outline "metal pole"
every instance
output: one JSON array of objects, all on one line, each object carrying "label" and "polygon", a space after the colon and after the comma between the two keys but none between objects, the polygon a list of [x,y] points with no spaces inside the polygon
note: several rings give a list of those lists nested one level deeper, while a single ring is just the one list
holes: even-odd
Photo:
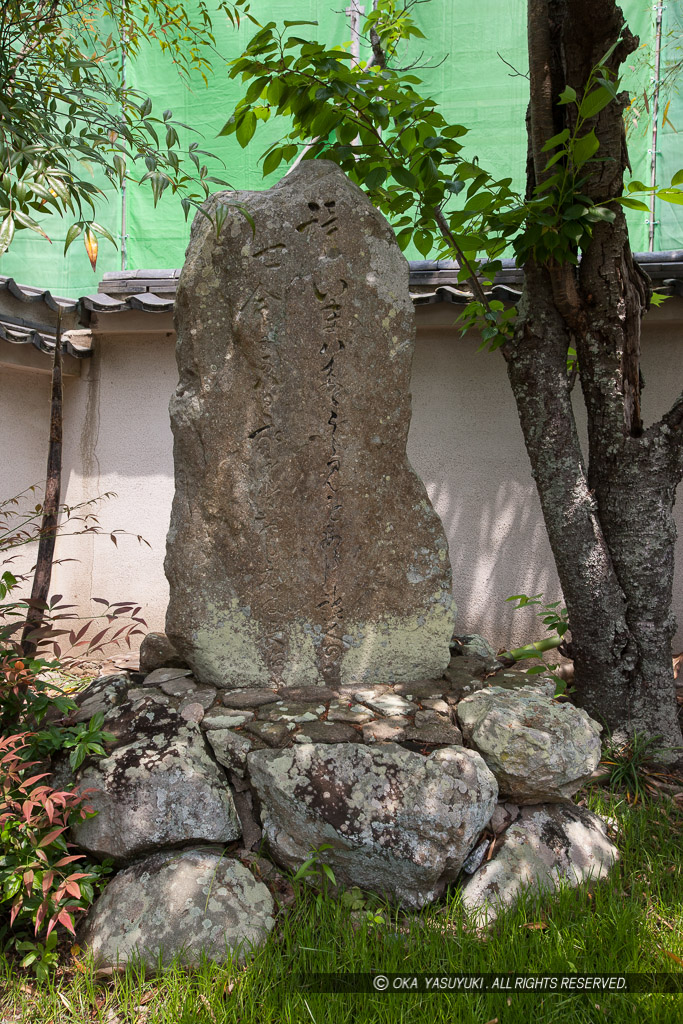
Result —
[{"label": "metal pole", "polygon": [[[650,184],[652,190],[656,185],[656,174],[658,131],[658,117],[661,57],[662,24],[663,16],[663,0],[658,0],[655,8],[656,14],[656,39],[654,87],[652,109],[653,117],[650,171],[651,169]],[[653,252],[655,243],[655,194],[653,190],[650,197],[650,213],[648,237],[648,251]]]}]

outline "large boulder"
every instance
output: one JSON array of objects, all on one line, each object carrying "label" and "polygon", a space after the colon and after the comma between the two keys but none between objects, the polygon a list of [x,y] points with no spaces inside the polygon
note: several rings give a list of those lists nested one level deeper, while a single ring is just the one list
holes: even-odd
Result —
[{"label": "large boulder", "polygon": [[502,797],[521,805],[564,800],[573,795],[591,775],[599,762],[601,754],[600,732],[602,727],[590,718],[586,712],[568,703],[559,703],[530,686],[512,690],[497,686],[491,686],[462,700],[457,706],[457,717],[466,743],[480,753],[498,781]]},{"label": "large boulder", "polygon": [[300,744],[286,751],[260,750],[247,755],[249,773],[260,802],[262,827],[276,860],[290,868],[298,868],[313,850],[326,843],[332,847],[321,855],[334,871],[337,883],[383,893],[409,907],[420,907],[438,897],[457,874],[494,809],[498,794],[496,781],[477,752],[447,746],[426,757],[390,743],[368,746],[355,744]]},{"label": "large boulder", "polygon": [[220,849],[192,849],[182,851],[174,850],[153,854],[117,874],[93,906],[79,935],[79,940],[91,952],[98,966],[116,967],[137,960],[152,970],[176,957],[187,963],[198,962],[202,955],[219,962],[235,957],[243,960],[249,950],[263,941],[274,925],[274,904],[268,889],[240,862],[224,857]]},{"label": "large boulder", "polygon": [[[98,699],[106,714],[104,728],[115,735],[115,743],[107,756],[85,764],[74,778],[81,788],[94,790],[88,800],[97,814],[73,826],[72,837],[77,844],[93,855],[125,863],[155,847],[172,846],[197,841],[224,843],[240,838],[240,826],[227,780],[208,750],[201,730],[195,723],[186,721],[176,709],[145,696],[134,702],[110,703],[122,695],[121,677],[116,677],[109,688],[105,688],[88,700]],[[68,770],[64,763],[56,770],[63,780]]]},{"label": "large boulder", "polygon": [[491,859],[477,870],[461,891],[463,904],[470,918],[480,924],[492,922],[503,908],[512,905],[525,891],[550,892],[562,884],[574,886],[604,878],[618,858],[618,851],[607,836],[607,826],[603,820],[589,811],[570,803],[558,803],[542,806],[524,807],[519,818],[504,833]]},{"label": "large boulder", "polygon": [[[447,542],[443,527],[405,453],[410,417],[410,377],[415,328],[408,286],[408,265],[386,220],[334,163],[307,160],[266,192],[223,192],[212,196],[195,219],[176,298],[179,380],[170,408],[174,436],[175,488],[165,567],[171,591],[166,623],[168,638],[202,682],[226,688],[397,681],[439,676],[448,664],[454,613]],[[219,210],[226,219],[217,239],[214,217]]]}]

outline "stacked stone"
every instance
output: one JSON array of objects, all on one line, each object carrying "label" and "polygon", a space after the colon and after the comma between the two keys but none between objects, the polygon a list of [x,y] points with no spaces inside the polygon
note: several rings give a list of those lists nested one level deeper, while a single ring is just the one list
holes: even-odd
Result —
[{"label": "stacked stone", "polygon": [[[73,839],[93,856],[113,858],[122,869],[93,910],[82,938],[103,962],[146,951],[149,965],[157,960],[160,944],[220,957],[220,946],[261,940],[274,921],[271,896],[260,881],[254,890],[239,857],[265,839],[276,863],[295,871],[314,848],[330,843],[329,862],[339,883],[376,891],[412,908],[433,901],[458,877],[464,878],[463,901],[474,922],[490,921],[529,884],[546,889],[564,878],[571,884],[605,875],[617,855],[601,819],[568,801],[594,771],[600,756],[599,728],[584,712],[552,698],[553,680],[506,668],[490,656],[454,656],[443,678],[334,691],[324,686],[222,689],[199,683],[187,667],[158,667],[145,674],[125,673],[96,680],[80,697],[73,722],[104,712],[106,729],[115,735],[104,759],[84,765],[76,780],[96,790],[91,802],[99,814],[75,827]],[[183,901],[208,907],[208,926],[203,911],[172,941],[173,929],[147,930],[145,921],[157,921],[152,906],[172,920],[175,913],[160,894],[174,892],[168,878],[177,871]],[[222,880],[208,904],[205,879],[220,862]],[[217,926],[229,909],[233,926],[226,933]]]}]

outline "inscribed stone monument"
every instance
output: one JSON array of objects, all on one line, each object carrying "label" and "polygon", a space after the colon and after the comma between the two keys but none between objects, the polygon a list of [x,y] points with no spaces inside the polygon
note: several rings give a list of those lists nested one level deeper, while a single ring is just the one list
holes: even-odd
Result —
[{"label": "inscribed stone monument", "polygon": [[335,164],[308,160],[268,191],[215,194],[204,208],[212,217],[222,205],[228,213],[220,231],[201,213],[195,220],[176,299],[179,383],[171,402],[176,484],[165,566],[171,588],[166,634],[200,681],[229,689],[248,686],[403,681],[440,676],[447,665],[454,617],[447,543],[442,525],[405,453],[410,416],[410,375],[415,329],[406,262],[385,219]]}]

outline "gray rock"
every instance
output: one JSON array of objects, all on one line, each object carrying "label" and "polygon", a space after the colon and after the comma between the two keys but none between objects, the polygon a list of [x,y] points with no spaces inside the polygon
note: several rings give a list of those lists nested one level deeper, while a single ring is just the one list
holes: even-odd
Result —
[{"label": "gray rock", "polygon": [[[189,677],[179,677],[168,680],[161,681],[158,685],[160,690],[164,693],[172,697],[183,697],[195,692],[197,688],[196,684],[193,678]],[[151,686],[148,682],[146,685]],[[164,672],[167,670],[159,670]]]},{"label": "gray rock", "polygon": [[516,671],[508,669],[497,673],[486,680],[490,686],[513,690],[530,687],[540,691],[550,698],[554,697],[556,686],[555,680],[548,676],[537,674],[530,675],[523,671]]},{"label": "gray rock", "polygon": [[190,678],[191,683],[191,669],[176,667],[161,667],[150,672],[146,675],[142,685],[147,686],[160,686],[173,680]]},{"label": "gray rock", "polygon": [[119,673],[111,675],[98,677],[84,690],[73,698],[77,708],[68,716],[68,721],[75,724],[88,721],[97,713],[107,714],[111,709],[120,705],[126,701],[128,692],[132,687],[131,677],[126,673]]},{"label": "gray rock", "polygon": [[460,729],[455,725],[442,719],[406,728],[406,740],[427,745],[462,745],[462,735]]},{"label": "gray rock", "polygon": [[417,710],[417,706],[405,697],[391,692],[385,693],[378,696],[363,696],[363,690],[355,694],[355,698],[369,707],[376,712],[386,717],[391,717],[402,716],[413,713]]},{"label": "gray rock", "polygon": [[267,706],[258,717],[272,721],[281,721],[289,723],[299,723],[317,721],[325,711],[325,705],[321,704],[317,706],[307,703],[290,703]]},{"label": "gray rock", "polygon": [[[176,297],[179,384],[171,401],[176,483],[165,565],[170,587],[166,634],[203,681],[225,688],[227,683],[263,687],[273,678],[281,685],[405,680],[440,674],[447,665],[454,617],[447,543],[443,527],[405,453],[410,415],[410,377],[415,328],[406,261],[387,222],[335,163],[307,160],[267,191],[212,195],[195,219]],[[212,214],[220,207],[227,217],[217,239]]]},{"label": "gray rock", "polygon": [[477,655],[470,655],[464,656],[459,655],[451,657],[443,677],[450,682],[458,681],[465,677],[469,677],[483,679],[486,675],[488,671],[487,660]]},{"label": "gray rock", "polygon": [[202,723],[203,730],[220,729],[228,729],[235,728],[254,718],[254,712],[245,710],[223,710],[214,710],[206,714]]},{"label": "gray rock", "polygon": [[243,779],[245,772],[247,755],[255,746],[254,740],[244,733],[237,733],[228,728],[213,729],[206,732],[206,737],[219,763]]},{"label": "gray rock", "polygon": [[221,850],[173,850],[149,856],[116,875],[93,906],[78,939],[92,954],[99,967],[115,967],[140,959],[150,971],[156,971],[159,961],[166,965],[176,956],[186,963],[196,964],[202,955],[219,962],[237,953],[242,960],[250,950],[264,941],[274,924],[274,904],[268,889],[240,862],[224,857]]},{"label": "gray rock", "polygon": [[357,742],[361,741],[361,735],[350,725],[339,722],[319,721],[303,725],[294,738],[297,743],[330,743]]},{"label": "gray rock", "polygon": [[292,730],[294,727],[293,722],[291,730],[286,722],[270,722],[252,721],[246,723],[245,730],[258,738],[271,747],[279,748],[284,746],[290,742],[292,738]]},{"label": "gray rock", "polygon": [[187,668],[186,662],[184,663],[171,643],[165,633],[155,632],[150,632],[144,638],[140,647],[139,656],[139,665],[142,672],[150,673],[156,669],[166,667],[179,668]]},{"label": "gray rock", "polygon": [[360,744],[306,745],[282,751],[258,751],[248,755],[248,770],[261,804],[263,831],[276,860],[290,868],[298,868],[313,849],[327,843],[332,847],[324,854],[339,883],[389,895],[409,907],[420,907],[436,898],[457,875],[480,832],[490,817],[497,798],[497,783],[478,754],[459,748],[445,748],[426,758],[391,743],[370,748]]},{"label": "gray rock", "polygon": [[192,703],[200,703],[205,710],[211,708],[215,701],[216,697],[216,690],[213,688],[197,688],[185,697],[181,702],[179,706],[180,710]]},{"label": "gray rock", "polygon": [[441,698],[436,699],[422,699],[421,702],[422,707],[436,712],[436,713],[450,718],[451,710],[450,706],[446,701]]},{"label": "gray rock", "polygon": [[463,904],[470,918],[480,924],[492,922],[503,907],[511,905],[526,890],[537,892],[551,891],[563,883],[575,886],[582,882],[603,879],[618,858],[618,851],[608,838],[605,823],[591,812],[569,803],[560,803],[544,806],[524,807],[518,820],[508,828],[490,860],[475,873],[462,890]]},{"label": "gray rock", "polygon": [[299,686],[294,685],[281,688],[278,694],[279,698],[288,702],[303,703],[310,703],[318,705],[322,703],[327,703],[336,698],[337,693],[329,688],[321,685]]},{"label": "gray rock", "polygon": [[586,712],[567,703],[557,703],[530,686],[512,691],[497,687],[490,687],[461,701],[457,707],[457,715],[465,742],[481,753],[498,781],[502,795],[521,805],[563,800],[573,795],[590,776],[600,760],[601,748],[599,733],[601,727],[588,716]]},{"label": "gray rock", "polygon": [[253,709],[264,706],[268,704],[277,702],[282,699],[277,692],[272,690],[260,689],[255,689],[251,690],[230,690],[224,693],[222,699],[224,704],[232,709],[241,710]]},{"label": "gray rock", "polygon": [[453,638],[458,641],[464,656],[475,655],[486,659],[496,657],[496,653],[492,647],[485,638],[478,634],[470,634],[466,635],[457,635]]},{"label": "gray rock", "polygon": [[173,709],[150,705],[137,712],[124,711],[119,718],[105,719],[105,729],[119,730],[120,744],[106,757],[87,764],[75,775],[81,789],[94,788],[89,801],[98,814],[71,827],[73,840],[86,851],[100,858],[111,857],[118,863],[127,862],[157,846],[186,844],[194,841],[229,842],[239,837],[239,824],[226,778],[209,755],[201,732],[195,724],[186,722]]},{"label": "gray rock", "polygon": [[518,805],[510,802],[502,802],[497,804],[492,815],[489,825],[490,829],[497,835],[501,834],[507,828],[519,817],[520,809]]},{"label": "gray rock", "polygon": [[422,680],[406,683],[397,684],[394,688],[394,692],[409,699],[413,699],[422,700],[426,698],[440,698],[443,694],[449,690],[449,683],[443,679],[434,680],[431,679],[427,680]]},{"label": "gray rock", "polygon": [[462,871],[466,874],[473,875],[481,865],[487,853],[490,846],[490,839],[485,839],[480,842],[468,856],[463,863]]},{"label": "gray rock", "polygon": [[340,722],[360,724],[370,721],[373,717],[372,713],[366,708],[361,705],[354,705],[340,701],[335,701],[330,703],[327,716],[327,720],[331,722]]},{"label": "gray rock", "polygon": [[381,743],[395,743],[402,742],[406,737],[406,726],[409,724],[407,719],[400,717],[382,719],[370,722],[362,726],[362,732],[363,740],[366,744]]},{"label": "gray rock", "polygon": [[182,718],[186,721],[197,724],[201,723],[204,717],[204,709],[201,703],[189,703],[182,706],[179,712]]}]

